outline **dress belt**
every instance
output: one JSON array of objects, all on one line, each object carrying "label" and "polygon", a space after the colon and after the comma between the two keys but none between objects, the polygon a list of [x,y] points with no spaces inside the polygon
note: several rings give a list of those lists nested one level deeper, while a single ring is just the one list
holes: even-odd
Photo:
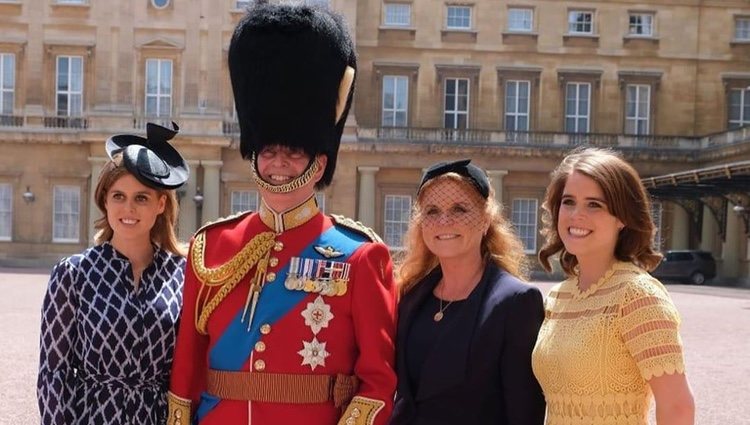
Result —
[{"label": "dress belt", "polygon": [[341,374],[331,375],[294,374],[235,371],[225,371],[209,369],[207,375],[207,392],[222,399],[235,400],[242,400],[277,403],[301,404],[324,403],[332,400],[337,408],[347,405],[358,389],[359,381],[358,377]]},{"label": "dress belt", "polygon": [[80,380],[85,383],[91,385],[111,385],[125,387],[136,390],[143,390],[148,389],[161,390],[166,389],[168,380],[166,378],[160,379],[150,379],[146,380],[136,377],[117,377],[99,374],[89,374],[85,375],[81,375]]}]

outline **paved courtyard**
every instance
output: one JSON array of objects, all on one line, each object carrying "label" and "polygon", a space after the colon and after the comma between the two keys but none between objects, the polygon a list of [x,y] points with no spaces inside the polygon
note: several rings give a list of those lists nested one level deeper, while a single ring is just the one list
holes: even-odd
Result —
[{"label": "paved courtyard", "polygon": [[[750,290],[718,287],[695,287],[680,285],[668,285],[673,298],[683,317],[683,336],[687,354],[688,373],[697,403],[697,425],[745,425],[750,423],[750,403],[746,402],[750,394]],[[40,307],[47,280],[47,271],[36,271],[0,269],[0,338],[6,342],[3,355],[0,359],[0,418],[0,425],[39,424],[35,394],[36,371],[38,360],[38,344]],[[546,294],[551,283],[537,283]]]}]

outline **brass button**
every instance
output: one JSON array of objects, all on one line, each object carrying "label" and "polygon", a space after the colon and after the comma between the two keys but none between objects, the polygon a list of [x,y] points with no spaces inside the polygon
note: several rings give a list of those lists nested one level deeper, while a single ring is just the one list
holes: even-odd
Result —
[{"label": "brass button", "polygon": [[262,352],[266,350],[266,346],[264,342],[262,341],[258,341],[255,345],[255,351],[260,352]]},{"label": "brass button", "polygon": [[269,324],[263,324],[260,328],[260,330],[261,334],[266,335],[268,335],[271,331],[271,325]]},{"label": "brass button", "polygon": [[284,246],[283,242],[277,241],[276,240],[274,247],[273,246],[274,251],[278,252],[283,250]]},{"label": "brass button", "polygon": [[275,267],[278,265],[279,261],[279,259],[275,257],[271,257],[269,260],[269,266],[271,267]]},{"label": "brass button", "polygon": [[276,278],[276,274],[277,273],[271,272],[266,275],[266,281],[269,282],[273,282]]},{"label": "brass button", "polygon": [[259,359],[254,362],[254,368],[258,371],[262,371],[265,369],[266,365],[264,361],[265,360]]}]

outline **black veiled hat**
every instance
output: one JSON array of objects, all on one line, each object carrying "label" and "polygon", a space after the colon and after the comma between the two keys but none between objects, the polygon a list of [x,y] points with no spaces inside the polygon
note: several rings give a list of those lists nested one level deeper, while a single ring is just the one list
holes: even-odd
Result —
[{"label": "black veiled hat", "polygon": [[[268,145],[281,145],[303,150],[312,157],[321,154],[327,155],[327,165],[319,184],[329,185],[333,177],[341,138],[352,99],[354,82],[344,94],[345,105],[339,105],[340,86],[349,66],[356,72],[356,56],[353,43],[342,17],[326,8],[299,4],[277,4],[257,1],[247,12],[235,29],[228,51],[228,62],[240,131],[240,150],[243,157],[248,159]],[[337,120],[337,107],[344,107]]]},{"label": "black veiled hat", "polygon": [[425,172],[421,180],[418,190],[418,193],[428,181],[436,177],[452,172],[460,175],[469,179],[478,191],[485,199],[489,197],[490,187],[489,179],[482,169],[470,163],[471,159],[461,159],[456,161],[436,163],[428,168]]},{"label": "black veiled hat", "polygon": [[176,123],[172,122],[172,129],[164,127],[151,123],[147,123],[147,133],[146,138],[130,134],[113,135],[106,142],[106,151],[111,160],[116,154],[121,153],[123,158],[123,163],[127,170],[131,173],[143,184],[153,188],[162,189],[175,189],[183,185],[189,177],[189,167],[177,150],[168,143],[178,132],[179,128]]}]

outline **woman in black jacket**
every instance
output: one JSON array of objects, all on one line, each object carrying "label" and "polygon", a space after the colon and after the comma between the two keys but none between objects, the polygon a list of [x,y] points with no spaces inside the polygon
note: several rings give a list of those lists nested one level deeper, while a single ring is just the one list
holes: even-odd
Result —
[{"label": "woman in black jacket", "polygon": [[415,209],[407,234],[406,255],[398,273],[402,297],[400,304],[397,343],[397,394],[391,425],[487,424],[542,425],[544,420],[545,404],[541,389],[531,370],[531,354],[543,316],[543,303],[540,291],[518,279],[525,274],[525,257],[522,244],[502,214],[485,173],[467,160],[432,165],[423,176],[418,192]]}]

